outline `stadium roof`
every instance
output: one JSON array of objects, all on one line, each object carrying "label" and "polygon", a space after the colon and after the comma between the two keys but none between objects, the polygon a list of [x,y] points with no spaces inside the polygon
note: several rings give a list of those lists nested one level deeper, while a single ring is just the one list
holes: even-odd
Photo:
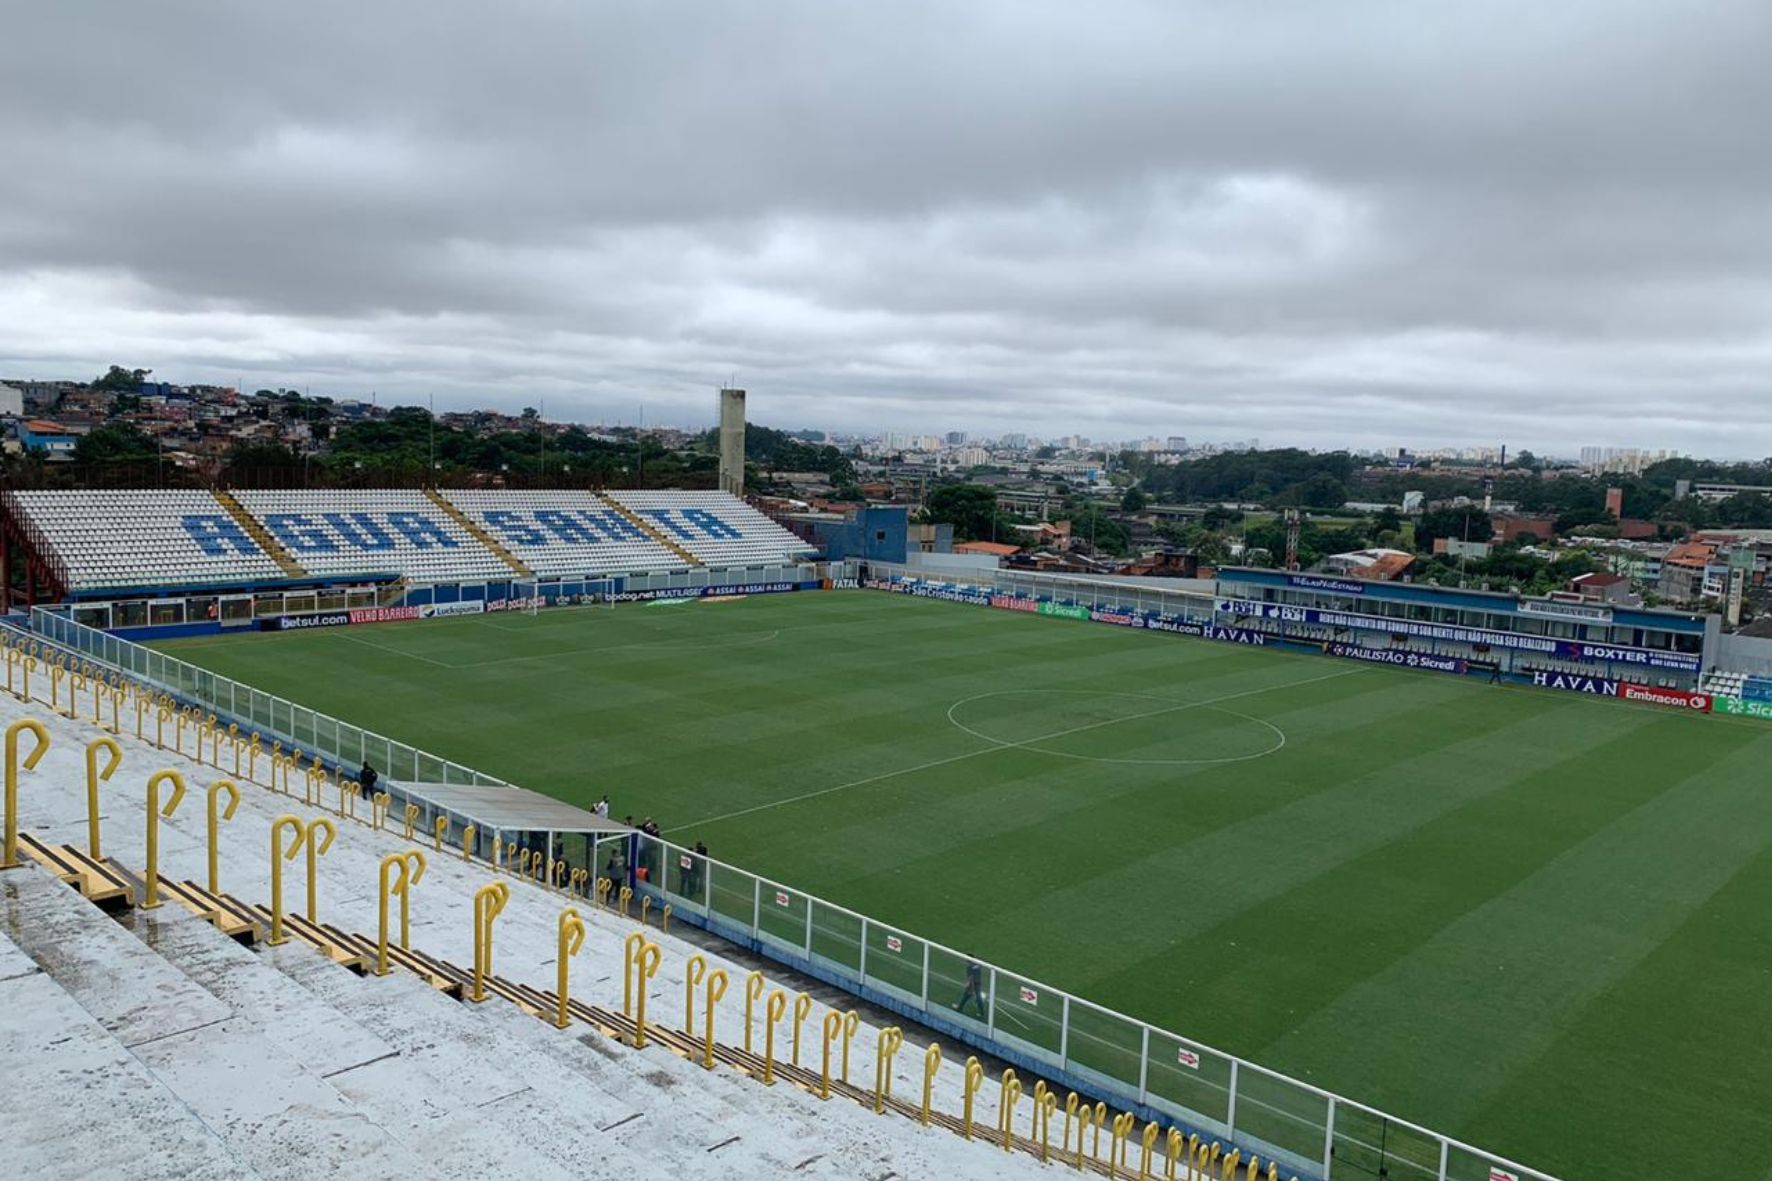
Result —
[{"label": "stadium roof", "polygon": [[401,782],[398,786],[408,795],[429,801],[433,806],[467,817],[484,831],[626,832],[629,826],[530,790],[509,785],[487,785],[473,786],[438,783]]}]

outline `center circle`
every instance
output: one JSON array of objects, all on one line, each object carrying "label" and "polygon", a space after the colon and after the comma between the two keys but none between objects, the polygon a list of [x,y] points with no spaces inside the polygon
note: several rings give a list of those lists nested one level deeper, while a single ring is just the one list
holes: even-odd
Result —
[{"label": "center circle", "polygon": [[1145,693],[1057,688],[998,690],[963,698],[947,708],[947,721],[957,729],[1003,748],[1014,748],[1059,758],[1118,765],[1167,766],[1201,766],[1240,762],[1272,755],[1285,746],[1286,734],[1271,722],[1214,704],[1179,701]]}]

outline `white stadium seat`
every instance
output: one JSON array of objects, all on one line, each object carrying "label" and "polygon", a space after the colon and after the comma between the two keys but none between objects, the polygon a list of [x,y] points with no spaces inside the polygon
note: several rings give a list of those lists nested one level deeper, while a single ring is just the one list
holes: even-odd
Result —
[{"label": "white stadium seat", "polygon": [[514,570],[419,490],[242,490],[232,493],[309,573],[324,576],[400,574],[416,582],[509,578]]},{"label": "white stadium seat", "polygon": [[20,516],[36,529],[66,569],[71,591],[258,582],[286,577],[283,570],[241,527],[211,493],[200,490],[73,490],[69,491],[19,491],[8,494]]},{"label": "white stadium seat", "polygon": [[740,500],[724,492],[680,490],[607,492],[607,498],[623,505],[710,568],[742,568],[790,564],[817,552],[814,547]]},{"label": "white stadium seat", "polygon": [[687,564],[595,493],[580,491],[453,491],[444,494],[454,506],[541,577],[645,573],[684,568]]}]

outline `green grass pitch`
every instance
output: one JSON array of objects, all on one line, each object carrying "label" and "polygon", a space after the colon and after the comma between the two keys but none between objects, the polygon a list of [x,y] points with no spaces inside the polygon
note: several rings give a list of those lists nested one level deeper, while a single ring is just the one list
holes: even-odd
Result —
[{"label": "green grass pitch", "polygon": [[513,781],[586,805],[607,790],[616,815],[654,816],[677,841],[706,840],[713,855],[1088,998],[1571,1179],[1753,1174],[1772,1151],[1772,727],[1547,692],[863,591],[762,597],[733,602],[480,616],[396,626],[204,639],[164,644],[183,658]]}]

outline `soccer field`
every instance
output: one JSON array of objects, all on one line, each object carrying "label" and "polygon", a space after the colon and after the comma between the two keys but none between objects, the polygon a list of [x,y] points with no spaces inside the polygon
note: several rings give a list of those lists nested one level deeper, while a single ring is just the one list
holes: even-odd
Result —
[{"label": "soccer field", "polygon": [[1772,1140],[1772,798],[1772,727],[1545,691],[860,591],[459,618],[403,625],[197,639],[159,645],[180,657],[498,776],[587,806],[607,790],[616,816],[654,817],[676,841],[706,841],[711,854],[1133,1015],[1573,1180],[1765,1173]]}]

